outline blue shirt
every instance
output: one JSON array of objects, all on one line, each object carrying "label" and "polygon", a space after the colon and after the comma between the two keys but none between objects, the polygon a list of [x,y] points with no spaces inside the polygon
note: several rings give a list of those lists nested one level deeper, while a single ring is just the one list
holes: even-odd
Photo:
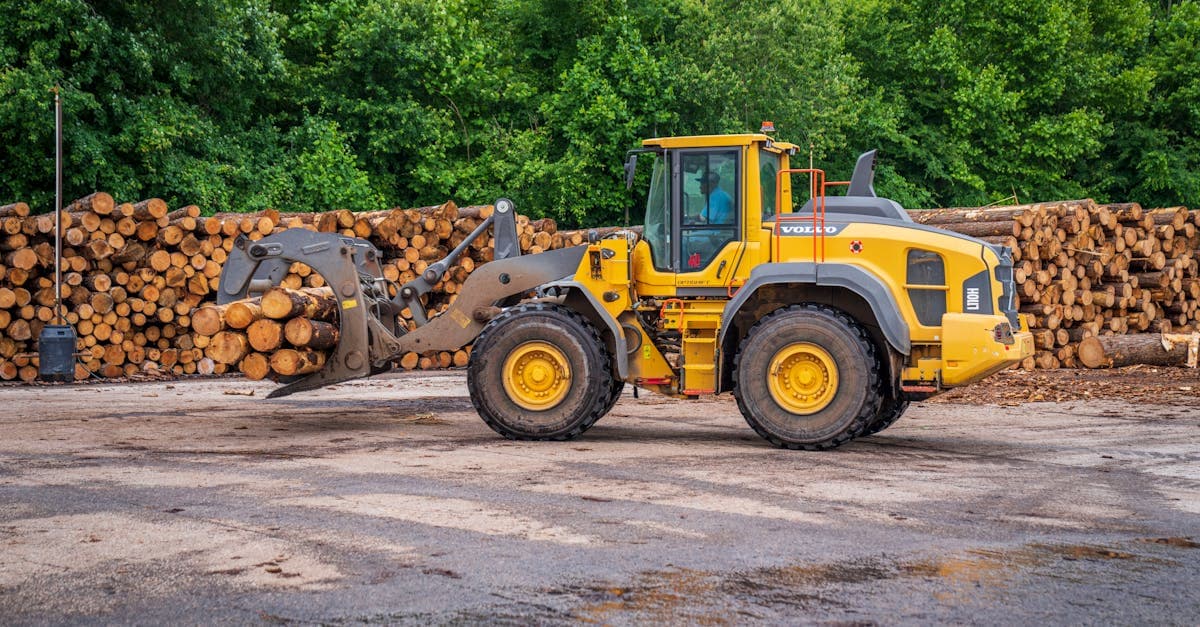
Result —
[{"label": "blue shirt", "polygon": [[708,224],[731,224],[734,222],[733,217],[733,204],[732,199],[729,194],[719,187],[717,187],[710,191],[705,209],[703,214]]}]

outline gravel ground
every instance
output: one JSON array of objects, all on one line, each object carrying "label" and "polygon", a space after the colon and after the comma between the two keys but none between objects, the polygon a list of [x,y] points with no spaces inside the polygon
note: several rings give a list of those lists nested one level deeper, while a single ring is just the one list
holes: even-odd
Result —
[{"label": "gravel ground", "polygon": [[0,498],[0,616],[5,624],[120,623],[609,623],[1139,623],[1194,624],[1200,612],[1200,394],[1194,372],[1135,370],[1101,373],[1004,373],[979,386],[914,406],[894,428],[827,453],[789,452],[770,448],[746,426],[729,396],[687,402],[626,394],[612,412],[581,438],[567,443],[516,443],[499,438],[472,412],[462,372],[388,375],[278,400],[262,400],[270,386],[233,379],[48,387],[1,387]]}]

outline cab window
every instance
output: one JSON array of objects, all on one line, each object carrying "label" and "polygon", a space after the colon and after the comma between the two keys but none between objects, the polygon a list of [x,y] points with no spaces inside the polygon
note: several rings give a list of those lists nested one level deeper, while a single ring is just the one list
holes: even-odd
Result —
[{"label": "cab window", "polygon": [[694,272],[704,269],[725,245],[736,238],[740,209],[738,182],[738,150],[722,150],[718,151],[701,151],[681,153],[680,208],[682,212],[679,272]]},{"label": "cab window", "polygon": [[643,237],[650,247],[652,261],[655,268],[660,271],[671,271],[671,235],[672,227],[666,159],[656,155],[652,167],[651,183],[648,192],[643,233]]},{"label": "cab window", "polygon": [[764,149],[759,149],[759,169],[761,193],[761,206],[763,221],[769,221],[774,219],[776,208],[776,195],[777,175],[781,167],[781,159],[780,155]]}]

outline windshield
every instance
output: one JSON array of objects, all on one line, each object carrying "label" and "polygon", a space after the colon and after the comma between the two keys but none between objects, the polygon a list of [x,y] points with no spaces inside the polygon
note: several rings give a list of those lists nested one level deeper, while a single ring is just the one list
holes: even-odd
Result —
[{"label": "windshield", "polygon": [[656,269],[663,271],[670,270],[671,246],[670,238],[671,228],[667,179],[666,160],[663,156],[655,155],[653,165],[652,176],[647,199],[643,237],[650,247],[653,263]]}]

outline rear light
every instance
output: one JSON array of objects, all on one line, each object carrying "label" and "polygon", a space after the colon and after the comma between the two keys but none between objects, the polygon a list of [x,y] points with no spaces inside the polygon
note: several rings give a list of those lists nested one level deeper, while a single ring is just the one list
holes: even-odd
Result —
[{"label": "rear light", "polygon": [[993,330],[993,336],[995,341],[1007,345],[1011,345],[1015,344],[1015,339],[1010,323],[1004,322],[996,325]]}]

